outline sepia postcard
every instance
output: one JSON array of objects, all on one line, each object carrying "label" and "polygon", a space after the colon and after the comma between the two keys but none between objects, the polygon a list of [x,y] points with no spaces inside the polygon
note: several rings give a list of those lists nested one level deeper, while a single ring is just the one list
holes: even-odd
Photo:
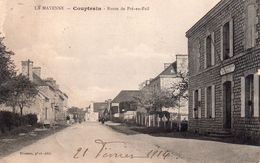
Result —
[{"label": "sepia postcard", "polygon": [[0,0],[0,163],[260,163],[260,0],[255,0],[10,0]]}]

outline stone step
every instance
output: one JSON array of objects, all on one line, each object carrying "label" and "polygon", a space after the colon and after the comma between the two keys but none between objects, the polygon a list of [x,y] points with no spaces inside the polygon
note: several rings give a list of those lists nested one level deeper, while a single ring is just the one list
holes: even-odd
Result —
[{"label": "stone step", "polygon": [[233,134],[229,131],[219,131],[215,132],[212,132],[207,135],[211,137],[224,138],[228,138],[233,137]]}]

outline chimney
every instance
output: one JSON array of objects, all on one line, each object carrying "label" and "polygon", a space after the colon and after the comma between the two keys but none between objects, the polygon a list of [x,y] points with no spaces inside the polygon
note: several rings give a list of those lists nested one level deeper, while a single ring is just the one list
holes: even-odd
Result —
[{"label": "chimney", "polygon": [[172,63],[164,63],[164,70],[169,67]]},{"label": "chimney", "polygon": [[58,89],[58,87],[56,83],[56,79],[55,81],[54,79],[49,77],[50,78],[48,78],[44,81],[49,84],[55,88]]},{"label": "chimney", "polygon": [[41,67],[33,67],[32,70],[34,74],[41,78]]},{"label": "chimney", "polygon": [[32,75],[33,71],[32,70],[33,66],[33,62],[28,59],[27,61],[23,61],[21,62],[22,64],[22,75],[23,75],[29,78],[29,80],[33,81],[31,80],[33,79]]},{"label": "chimney", "polygon": [[177,72],[186,73],[188,72],[188,55],[182,55],[178,54],[180,55],[176,55],[177,70]]}]

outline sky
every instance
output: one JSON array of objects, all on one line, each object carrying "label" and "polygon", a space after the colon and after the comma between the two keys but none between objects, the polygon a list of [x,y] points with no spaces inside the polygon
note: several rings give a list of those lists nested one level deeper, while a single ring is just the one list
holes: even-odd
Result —
[{"label": "sky", "polygon": [[[30,59],[34,61],[34,66],[38,66],[42,67],[42,78],[53,77],[60,86],[61,90],[69,95],[69,106],[87,107],[91,101],[103,101],[108,99],[112,99],[122,90],[138,89],[140,83],[146,80],[154,77],[163,70],[163,64],[173,62],[176,54],[187,54],[187,40],[185,36],[185,32],[213,7],[221,0],[111,0],[14,0],[10,1],[6,0],[0,0],[0,28],[1,36],[5,36],[5,45],[15,53],[14,59],[18,72],[21,68],[21,61]],[[103,8],[112,7],[149,7],[149,11],[110,11],[106,10],[98,11],[85,11],[65,10],[61,11],[39,10],[35,10],[34,7],[39,5],[44,6],[64,6],[65,8],[82,7],[99,7]]]}]

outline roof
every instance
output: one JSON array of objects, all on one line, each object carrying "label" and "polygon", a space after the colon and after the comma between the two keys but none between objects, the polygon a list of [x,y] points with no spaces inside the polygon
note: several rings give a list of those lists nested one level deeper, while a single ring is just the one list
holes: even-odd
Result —
[{"label": "roof", "polygon": [[33,74],[33,83],[34,83],[39,86],[48,86],[46,82],[39,77],[39,76],[34,73]]},{"label": "roof", "polygon": [[56,90],[53,86],[49,84],[44,80],[39,77],[39,76],[34,73],[33,74],[33,83],[34,83],[38,86],[48,86],[52,91],[56,91]]},{"label": "roof", "polygon": [[213,17],[214,17],[219,13],[217,12],[221,12],[220,8],[221,9],[222,8],[230,2],[232,1],[230,0],[222,0],[217,4],[206,14],[196,23],[186,32],[186,37],[188,37],[189,38],[193,32],[197,30],[197,29],[203,25]]},{"label": "roof", "polygon": [[175,60],[175,62],[171,64],[158,75],[158,76],[165,75],[173,75],[177,74],[177,63]]},{"label": "roof", "polygon": [[96,102],[94,103],[93,104],[93,111],[95,112],[99,112],[103,111],[107,109],[108,105],[106,102]]},{"label": "roof", "polygon": [[162,76],[168,76],[177,75],[177,62],[176,61],[171,64],[166,68],[157,76],[153,79],[150,81],[152,82]]},{"label": "roof", "polygon": [[135,97],[137,97],[140,93],[140,91],[138,90],[122,90],[112,101],[112,103],[116,103],[127,102],[136,101]]}]

